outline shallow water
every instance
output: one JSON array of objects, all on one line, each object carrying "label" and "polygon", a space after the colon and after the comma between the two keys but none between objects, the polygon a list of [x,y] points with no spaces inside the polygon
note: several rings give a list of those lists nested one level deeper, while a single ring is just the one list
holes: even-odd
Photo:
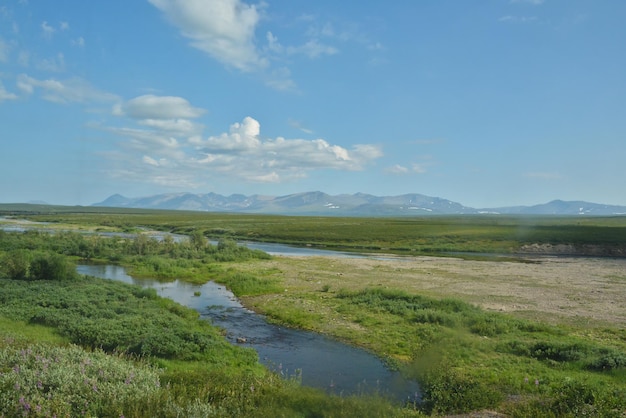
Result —
[{"label": "shallow water", "polygon": [[268,323],[263,316],[255,313],[242,306],[234,295],[223,286],[212,282],[201,285],[195,285],[179,281],[165,283],[148,279],[135,279],[127,275],[123,267],[108,265],[80,265],[76,268],[79,273],[105,278],[156,289],[160,296],[167,297],[181,304],[197,310],[203,318],[226,330],[226,337],[231,343],[253,348],[257,351],[261,363],[286,377],[298,377],[304,385],[323,389],[329,393],[345,395],[356,394],[379,393],[401,401],[419,401],[419,388],[416,382],[403,378],[400,373],[388,370],[379,358],[363,350],[352,347],[319,334],[276,326]]}]

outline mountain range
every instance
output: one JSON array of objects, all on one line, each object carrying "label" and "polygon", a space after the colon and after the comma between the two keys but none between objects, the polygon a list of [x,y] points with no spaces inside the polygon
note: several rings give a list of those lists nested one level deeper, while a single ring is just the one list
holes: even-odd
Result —
[{"label": "mountain range", "polygon": [[212,193],[203,194],[183,193],[174,193],[135,198],[129,198],[116,194],[91,206],[110,207],[225,212],[294,215],[337,216],[407,216],[430,215],[481,214],[538,215],[584,215],[597,216],[626,215],[626,206],[607,205],[580,201],[570,201],[554,200],[548,203],[531,206],[523,206],[492,208],[472,208],[446,199],[413,193],[396,196],[376,196],[363,193],[332,195],[317,191],[276,196],[232,194],[228,196]]}]

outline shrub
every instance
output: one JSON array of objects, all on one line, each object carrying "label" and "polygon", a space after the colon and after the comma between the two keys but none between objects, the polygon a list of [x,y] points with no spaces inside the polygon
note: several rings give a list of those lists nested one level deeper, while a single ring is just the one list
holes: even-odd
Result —
[{"label": "shrub", "polygon": [[580,344],[572,344],[556,342],[539,342],[530,347],[530,356],[540,360],[545,360],[547,359],[562,362],[578,361],[584,357],[587,353],[587,349]]},{"label": "shrub", "polygon": [[510,330],[504,318],[491,315],[489,316],[485,314],[471,320],[469,326],[471,332],[477,335],[491,337],[506,333]]},{"label": "shrub", "polygon": [[588,369],[596,371],[608,371],[620,368],[626,368],[626,355],[622,352],[616,350],[610,349],[603,349],[600,356],[589,363],[587,367]]},{"label": "shrub", "polygon": [[27,250],[12,250],[7,253],[1,258],[0,271],[0,277],[18,280],[28,280],[30,273],[31,253]]},{"label": "shrub", "polygon": [[496,406],[502,399],[502,394],[468,376],[463,376],[460,372],[444,367],[439,367],[427,372],[422,380],[423,395],[421,409],[428,414],[458,414]]},{"label": "shrub", "polygon": [[123,357],[106,355],[101,351],[88,352],[76,346],[54,347],[38,344],[23,348],[7,347],[0,349],[0,370],[7,371],[0,374],[0,416],[84,416],[123,415],[122,405],[144,400],[160,390],[160,385],[158,371],[144,364],[132,362]]},{"label": "shrub", "polygon": [[567,379],[563,382],[552,387],[552,400],[550,403],[550,410],[554,412],[557,416],[576,417],[586,416],[607,418],[610,417],[621,418],[626,407],[626,397],[624,397],[624,393],[620,393],[605,386],[600,386],[571,379]]},{"label": "shrub", "polygon": [[68,261],[66,257],[60,254],[48,253],[42,253],[35,256],[30,265],[30,279],[35,280],[52,280],[56,281],[76,279],[78,276],[75,270],[76,268],[73,264]]}]

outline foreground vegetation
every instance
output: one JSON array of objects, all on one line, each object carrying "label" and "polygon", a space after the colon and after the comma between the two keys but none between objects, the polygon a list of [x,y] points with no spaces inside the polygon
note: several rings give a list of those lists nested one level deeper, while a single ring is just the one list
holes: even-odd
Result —
[{"label": "foreground vegetation", "polygon": [[[85,413],[94,416],[391,416],[445,415],[481,410],[498,411],[512,417],[624,417],[626,413],[626,331],[608,323],[596,328],[580,323],[545,323],[483,310],[459,299],[426,296],[404,286],[376,286],[380,279],[357,282],[342,270],[335,271],[335,281],[317,279],[326,273],[311,271],[287,285],[288,268],[300,268],[296,261],[272,261],[264,254],[237,247],[229,238],[241,236],[347,247],[354,249],[410,246],[410,251],[516,250],[522,243],[543,242],[620,247],[625,239],[623,218],[535,220],[528,228],[509,218],[485,220],[452,218],[375,221],[372,231],[368,220],[300,218],[301,224],[290,218],[187,214],[177,217],[153,212],[137,214],[56,214],[36,217],[84,227],[136,230],[138,226],[192,234],[190,241],[155,240],[140,234],[135,238],[108,238],[71,233],[0,233],[0,383],[0,414],[41,416]],[[379,398],[336,398],[299,386],[297,381],[284,381],[260,367],[253,352],[228,345],[217,331],[197,318],[196,313],[139,288],[73,274],[71,261],[77,258],[117,263],[130,267],[135,274],[197,281],[214,279],[226,284],[249,304],[282,324],[326,333],[375,352],[406,375],[420,381],[424,396],[420,405],[394,406]],[[81,387],[73,399],[58,378],[60,371],[50,370],[51,359],[58,359],[68,374],[66,381]],[[126,384],[129,375],[138,376],[136,390]],[[207,243],[206,236],[223,237],[218,246]],[[98,372],[85,366],[98,363]],[[130,374],[117,373],[126,367]],[[80,361],[65,361],[71,356]]]},{"label": "foreground vegetation", "polygon": [[[418,412],[400,408],[381,398],[333,397],[314,389],[301,387],[297,380],[285,380],[261,367],[254,351],[229,345],[217,328],[198,318],[197,312],[157,296],[155,291],[108,280],[80,276],[73,272],[72,258],[87,248],[96,248],[91,255],[101,260],[110,257],[169,275],[178,270],[159,270],[182,255],[171,256],[172,251],[184,253],[190,269],[219,272],[223,277],[244,277],[220,266],[227,262],[214,260],[240,260],[268,257],[262,253],[234,247],[229,243],[213,246],[204,241],[177,243],[141,238],[123,240],[68,233],[53,235],[36,232],[0,233],[0,416],[123,416],[127,417],[284,416],[407,416]],[[135,254],[138,242],[148,244],[140,251],[159,262],[146,264]],[[258,291],[273,289],[248,278]],[[240,286],[240,290],[251,291],[252,287]]]}]

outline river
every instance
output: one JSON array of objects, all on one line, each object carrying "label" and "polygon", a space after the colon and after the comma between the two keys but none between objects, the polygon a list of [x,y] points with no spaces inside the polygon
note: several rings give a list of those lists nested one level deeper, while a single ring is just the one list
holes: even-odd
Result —
[{"label": "river", "polygon": [[166,297],[198,311],[201,317],[226,331],[226,337],[231,343],[253,348],[257,351],[261,363],[285,377],[297,377],[303,385],[324,389],[328,393],[343,395],[378,393],[402,402],[418,402],[420,395],[418,383],[406,379],[398,372],[389,370],[379,358],[366,351],[350,346],[315,333],[282,327],[268,323],[263,316],[245,308],[230,291],[223,286],[212,282],[201,285],[194,285],[177,280],[172,282],[163,282],[147,279],[137,279],[127,275],[123,267],[108,265],[79,265],[77,269],[79,273],[138,285],[156,290],[160,296]]}]

